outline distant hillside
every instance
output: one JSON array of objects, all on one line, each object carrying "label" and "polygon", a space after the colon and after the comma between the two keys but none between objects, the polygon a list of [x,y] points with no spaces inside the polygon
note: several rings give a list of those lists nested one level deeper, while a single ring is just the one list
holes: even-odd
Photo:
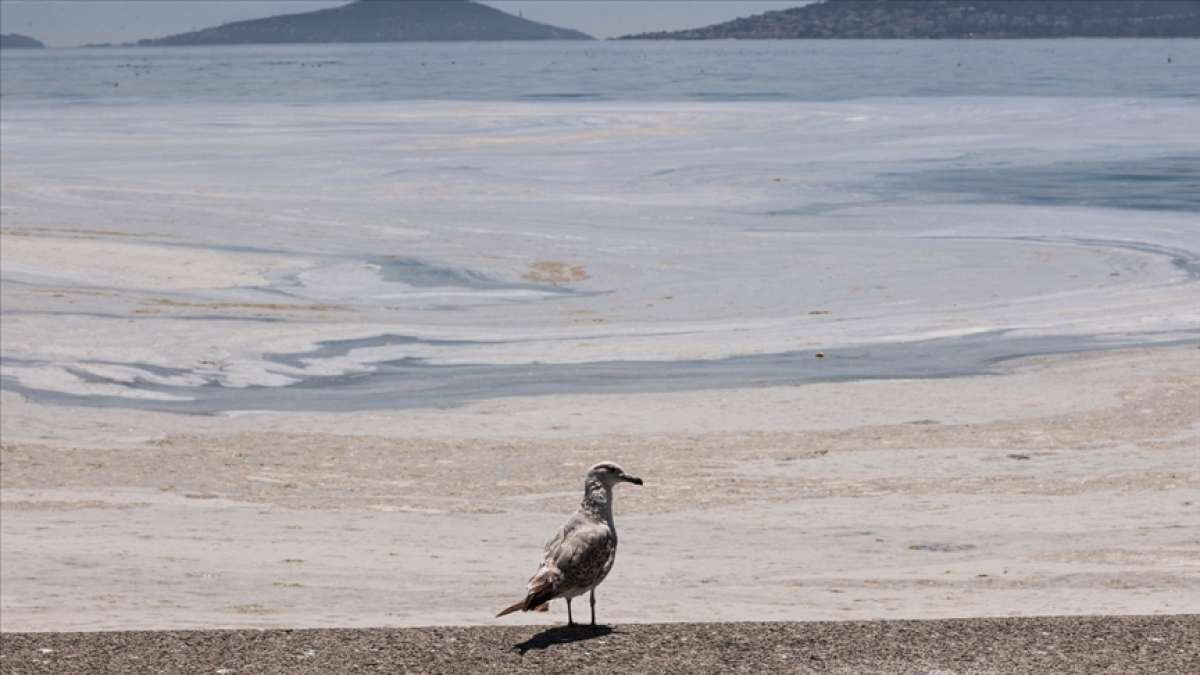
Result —
[{"label": "distant hillside", "polygon": [[0,34],[0,48],[43,48],[46,46],[41,42],[28,36],[13,33],[11,34]]},{"label": "distant hillside", "polygon": [[529,21],[481,4],[464,0],[359,0],[348,5],[310,12],[243,21],[157,39],[140,40],[137,44],[147,46],[260,44],[283,43],[317,43],[492,40],[567,40],[592,39],[581,32]]},{"label": "distant hillside", "polygon": [[860,39],[1020,38],[1096,37],[1200,37],[1200,0],[1115,0],[1093,1],[1067,0],[827,0],[820,3],[757,15],[701,28],[627,36],[622,39],[822,39],[837,38]]}]

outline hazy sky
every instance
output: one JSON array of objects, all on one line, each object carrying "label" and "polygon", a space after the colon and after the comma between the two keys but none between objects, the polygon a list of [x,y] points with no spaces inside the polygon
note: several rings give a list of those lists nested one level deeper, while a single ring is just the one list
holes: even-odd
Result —
[{"label": "hazy sky", "polygon": [[[87,43],[135,41],[207,27],[231,21],[306,11],[345,4],[349,0],[0,0],[0,32],[30,35],[52,46],[73,46]],[[598,37],[610,37],[636,32],[697,27],[738,17],[805,4],[808,0],[485,0],[488,4],[514,14],[520,11],[529,19],[580,30]]]}]

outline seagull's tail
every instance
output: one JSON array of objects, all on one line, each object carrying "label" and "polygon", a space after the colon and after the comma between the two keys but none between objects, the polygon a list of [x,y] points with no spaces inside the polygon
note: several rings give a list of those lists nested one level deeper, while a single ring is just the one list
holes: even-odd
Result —
[{"label": "seagull's tail", "polygon": [[518,611],[548,611],[547,605],[555,597],[555,593],[551,584],[547,583],[541,583],[532,588],[524,599],[506,608],[497,614],[497,618]]},{"label": "seagull's tail", "polygon": [[497,614],[496,617],[501,617],[519,610],[525,610],[526,601],[524,599],[504,609]]}]

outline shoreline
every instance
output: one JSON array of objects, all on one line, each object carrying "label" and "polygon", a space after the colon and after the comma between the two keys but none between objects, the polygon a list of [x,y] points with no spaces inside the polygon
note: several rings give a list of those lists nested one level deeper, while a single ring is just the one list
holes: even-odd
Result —
[{"label": "shoreline", "polygon": [[[216,415],[248,411],[336,413],[409,409],[436,409],[509,398],[618,394],[629,395],[806,386],[810,384],[888,380],[927,380],[1004,374],[1006,365],[1030,358],[1097,354],[1122,350],[1189,347],[1200,346],[1200,331],[1174,331],[1163,342],[1150,341],[1148,335],[1117,338],[1098,336],[1045,336],[1009,337],[999,330],[946,338],[827,347],[776,353],[732,356],[708,360],[583,362],[554,364],[430,364],[418,357],[374,364],[368,370],[335,375],[312,375],[283,386],[170,386],[139,380],[114,380],[93,376],[86,381],[96,384],[124,386],[130,395],[110,396],[38,389],[0,378],[0,387],[37,404],[151,411],[182,414]],[[312,355],[352,351],[359,343],[404,344],[424,342],[410,336],[381,334],[377,338],[323,341],[309,353],[266,355],[268,361],[302,361]],[[182,378],[195,373],[138,363],[111,364],[153,375]],[[46,365],[8,359],[23,366]]]},{"label": "shoreline", "polygon": [[[1198,612],[1200,544],[1191,527],[1200,508],[1200,352],[1197,337],[1196,105],[1159,96],[1178,76],[1124,61],[1130,86],[1111,96],[1111,73],[1092,99],[1027,96],[1030,91],[1079,92],[1077,77],[1049,78],[990,98],[887,97],[890,80],[927,87],[914,62],[881,54],[874,99],[775,103],[364,103],[352,90],[240,87],[199,56],[139,77],[142,94],[162,93],[153,109],[88,103],[101,77],[59,59],[23,80],[32,93],[80,87],[82,101],[4,107],[3,381],[77,396],[239,398],[239,412],[215,415],[45,404],[0,390],[0,629],[357,627],[488,622],[527,582],[547,537],[578,504],[582,474],[598,461],[616,460],[647,482],[615,496],[622,550],[598,601],[603,621],[783,621],[1065,614],[1110,615]],[[1069,335],[1193,340],[1184,345],[1032,358],[988,368],[991,358],[1027,354]],[[803,79],[830,95],[844,79],[843,59],[830,52],[825,76]],[[962,83],[1005,83],[995,63],[1034,64],[1024,49],[986,63],[986,76]],[[1056,70],[1078,74],[1095,50],[1056,50]],[[364,50],[366,73],[378,83],[408,75]],[[462,405],[402,409],[393,400],[456,401]],[[193,69],[212,89],[176,86]],[[509,617],[513,625],[563,616],[557,604],[550,615]],[[835,375],[830,381],[790,387],[804,374]],[[1161,62],[1161,49],[1135,49],[1146,62]],[[534,396],[475,397],[513,393],[515,379]],[[664,382],[658,394],[624,390]],[[862,373],[913,379],[852,379]]]}]

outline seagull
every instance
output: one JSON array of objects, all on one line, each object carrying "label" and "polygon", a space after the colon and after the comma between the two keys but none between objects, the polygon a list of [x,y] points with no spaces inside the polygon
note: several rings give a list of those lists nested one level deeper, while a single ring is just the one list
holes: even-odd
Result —
[{"label": "seagull", "polygon": [[499,612],[497,618],[518,611],[542,610],[552,599],[565,598],[568,611],[568,626],[575,626],[571,612],[571,599],[590,592],[591,626],[595,626],[595,588],[605,579],[615,560],[617,535],[613,519],[613,486],[621,482],[643,485],[642,479],[629,475],[618,465],[612,462],[602,462],[590,468],[585,478],[584,495],[580,507],[546,544],[543,562],[528,583],[525,598]]}]

